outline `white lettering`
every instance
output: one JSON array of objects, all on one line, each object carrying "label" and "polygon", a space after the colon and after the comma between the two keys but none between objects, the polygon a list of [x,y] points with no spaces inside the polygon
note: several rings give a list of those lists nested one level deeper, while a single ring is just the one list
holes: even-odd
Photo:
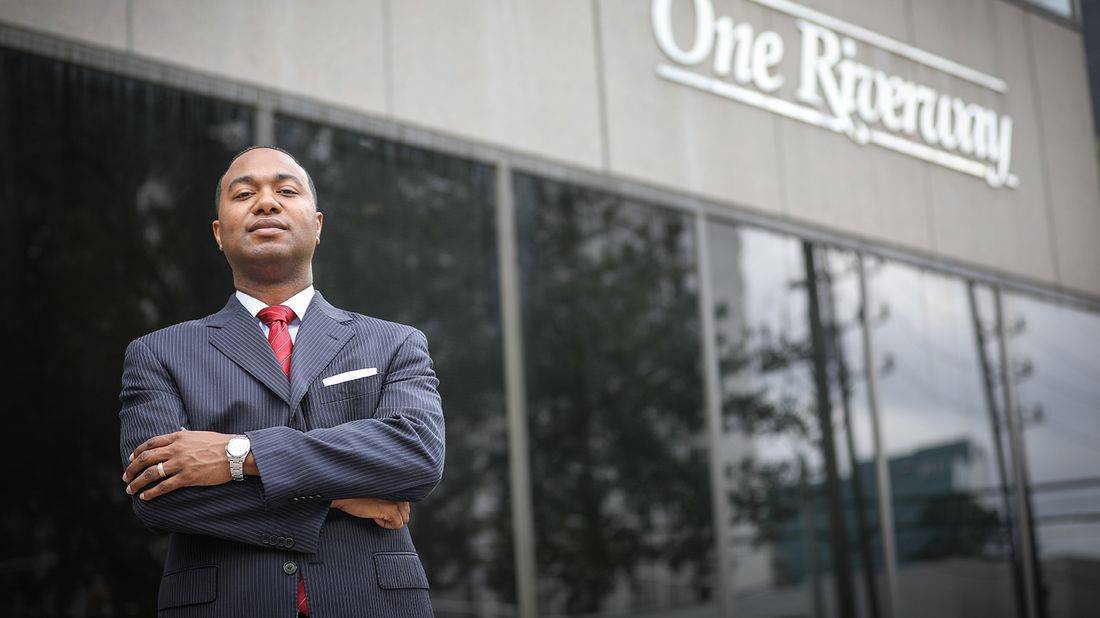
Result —
[{"label": "white lettering", "polygon": [[778,91],[785,82],[784,76],[775,72],[785,53],[784,39],[775,31],[756,32],[753,25],[724,16],[716,18],[712,0],[692,0],[695,33],[689,50],[679,47],[672,34],[672,0],[652,0],[652,22],[658,46],[672,60],[684,66],[698,65],[713,53],[713,74],[740,84],[735,86],[668,66],[658,68],[662,77],[847,135],[858,144],[870,143],[980,177],[984,168],[985,181],[992,187],[1016,186],[1018,180],[1010,171],[1013,123],[1010,117],[860,62],[857,41],[802,18],[795,22],[801,33],[800,80],[794,96],[803,106],[766,94]]},{"label": "white lettering", "polygon": [[836,81],[832,70],[840,58],[839,41],[835,34],[825,29],[800,20],[797,24],[802,33],[802,45],[800,85],[796,95],[798,100],[813,105],[819,105],[823,102],[818,92],[818,79],[824,81],[823,88],[836,90]]},{"label": "white lettering", "polygon": [[767,31],[760,34],[753,46],[752,76],[754,84],[761,90],[765,92],[773,92],[779,89],[785,81],[782,75],[771,75],[770,70],[782,60],[784,53],[784,42],[777,32]]},{"label": "white lettering", "polygon": [[994,134],[993,140],[997,145],[996,151],[990,153],[990,159],[996,163],[996,168],[990,167],[987,172],[987,183],[996,189],[1009,183],[1011,175],[1009,170],[1011,161],[1011,146],[1013,126],[1011,117],[1004,115],[1000,119],[999,141]]},{"label": "white lettering", "polygon": [[734,68],[734,78],[736,82],[744,84],[749,82],[752,78],[750,63],[750,55],[752,51],[753,28],[748,22],[735,25],[730,17],[721,17],[715,25],[717,41],[714,66],[716,73],[724,77],[729,76],[732,64]]},{"label": "white lettering", "polygon": [[880,95],[878,102],[878,108],[884,127],[893,132],[903,132],[906,127],[904,120],[905,111],[899,116],[899,110],[907,110],[909,100],[913,98],[911,84],[898,76],[886,77],[882,71],[876,73],[876,82]]},{"label": "white lettering", "polygon": [[654,0],[651,12],[652,27],[659,47],[667,56],[676,62],[685,65],[695,65],[706,59],[710,54],[714,44],[714,9],[710,0],[693,0],[695,20],[693,45],[689,51],[685,51],[677,45],[672,32],[671,0]]}]

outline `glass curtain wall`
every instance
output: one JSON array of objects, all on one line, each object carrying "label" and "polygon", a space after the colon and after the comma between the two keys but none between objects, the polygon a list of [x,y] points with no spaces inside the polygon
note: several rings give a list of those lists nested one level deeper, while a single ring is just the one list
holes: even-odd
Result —
[{"label": "glass curtain wall", "polygon": [[228,269],[211,236],[215,184],[230,156],[251,140],[252,112],[243,107],[0,48],[0,142],[6,155],[0,158],[0,200],[4,218],[0,280],[8,316],[0,322],[0,335],[12,359],[4,365],[6,496],[0,507],[0,597],[8,614],[22,616],[153,616],[163,550],[161,538],[145,530],[132,514],[118,462],[118,399],[123,349],[131,339],[154,329],[217,311],[233,290]]},{"label": "glass curtain wall", "polygon": [[526,362],[539,615],[714,615],[714,551],[701,377],[698,291],[693,220],[687,215],[612,195],[517,173],[515,186]]},{"label": "glass curtain wall", "polygon": [[500,616],[513,614],[515,599],[505,423],[495,233],[495,170],[489,166],[291,117],[276,118],[277,143],[295,154],[313,174],[326,224],[314,263],[317,285],[335,305],[385,319],[415,325],[427,335],[440,385],[447,425],[447,448],[444,480],[426,500],[414,506],[410,526],[433,587],[433,604],[439,616]]},{"label": "glass curtain wall", "polygon": [[725,558],[731,561],[732,614],[740,616],[884,616],[878,572],[881,568],[876,517],[867,470],[866,445],[859,444],[855,416],[863,410],[856,360],[847,356],[858,307],[857,287],[842,264],[819,248],[798,239],[713,220],[707,225],[719,365],[721,418],[718,456],[727,536],[734,540]]},{"label": "glass curtain wall", "polygon": [[1100,354],[1100,315],[1023,296],[1007,294],[1005,302],[1019,419],[1023,433],[1030,484],[1029,489],[1038,554],[1042,609],[1049,618],[1083,617],[1095,614],[1100,604]]},{"label": "glass curtain wall", "polygon": [[871,328],[880,370],[878,386],[884,455],[889,469],[898,572],[898,599],[901,616],[1017,616],[1023,597],[1012,527],[1011,461],[998,372],[1000,367],[991,290],[965,281],[896,263],[879,261],[867,270],[874,319]]}]

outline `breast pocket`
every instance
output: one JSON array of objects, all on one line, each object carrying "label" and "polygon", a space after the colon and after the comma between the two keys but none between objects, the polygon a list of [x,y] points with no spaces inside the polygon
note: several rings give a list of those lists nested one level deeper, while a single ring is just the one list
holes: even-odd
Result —
[{"label": "breast pocket", "polygon": [[[347,374],[351,374],[355,372],[343,372],[345,373],[321,379],[319,387],[315,387],[318,402],[324,404],[365,396],[380,390],[382,383],[382,377],[379,373],[347,378]],[[337,379],[337,382],[325,385],[326,379]]]}]

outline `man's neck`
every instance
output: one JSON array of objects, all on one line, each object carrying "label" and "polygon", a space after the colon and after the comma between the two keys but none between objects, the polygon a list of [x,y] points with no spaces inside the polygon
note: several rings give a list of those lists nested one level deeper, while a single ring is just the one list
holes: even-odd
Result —
[{"label": "man's neck", "polygon": [[235,277],[234,284],[236,289],[263,302],[269,306],[280,304],[312,285],[312,277],[299,278],[272,284],[261,284]]}]

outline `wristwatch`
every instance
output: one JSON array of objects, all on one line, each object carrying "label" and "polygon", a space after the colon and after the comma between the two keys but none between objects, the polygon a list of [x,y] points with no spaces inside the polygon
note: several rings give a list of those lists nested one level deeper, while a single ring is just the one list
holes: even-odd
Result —
[{"label": "wristwatch", "polygon": [[227,445],[226,450],[231,476],[234,481],[245,481],[244,468],[244,462],[250,451],[250,441],[248,437],[244,435],[238,435],[230,439]]}]

